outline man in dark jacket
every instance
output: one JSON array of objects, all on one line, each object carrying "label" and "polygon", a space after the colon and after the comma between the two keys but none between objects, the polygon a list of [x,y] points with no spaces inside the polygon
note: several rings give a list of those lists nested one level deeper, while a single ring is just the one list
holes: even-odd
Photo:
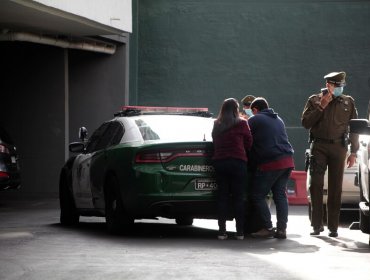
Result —
[{"label": "man in dark jacket", "polygon": [[[247,120],[249,124],[253,138],[253,143],[249,161],[253,161],[256,166],[251,193],[252,202],[262,222],[263,228],[251,235],[254,237],[259,237],[266,238],[273,237],[285,240],[288,217],[288,202],[286,192],[286,185],[294,166],[293,155],[294,151],[288,139],[284,122],[272,108],[269,108],[267,101],[263,98],[259,97],[252,102],[251,107],[254,115]],[[272,191],[274,202],[276,206],[277,222],[277,226],[276,233],[273,229],[270,210],[266,201],[266,197]]]}]

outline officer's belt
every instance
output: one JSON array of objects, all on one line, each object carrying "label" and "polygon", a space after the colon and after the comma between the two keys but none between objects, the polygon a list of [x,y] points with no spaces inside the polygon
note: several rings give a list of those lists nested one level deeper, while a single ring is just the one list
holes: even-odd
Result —
[{"label": "officer's belt", "polygon": [[319,138],[315,138],[314,137],[313,142],[318,143],[324,143],[329,144],[340,143],[344,140],[342,138],[336,139],[327,139]]}]

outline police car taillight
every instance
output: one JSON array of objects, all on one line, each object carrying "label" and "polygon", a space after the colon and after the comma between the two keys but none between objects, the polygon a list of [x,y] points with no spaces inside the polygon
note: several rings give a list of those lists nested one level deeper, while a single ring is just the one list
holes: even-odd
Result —
[{"label": "police car taillight", "polygon": [[135,163],[164,163],[169,162],[175,159],[175,158],[184,157],[209,157],[210,153],[205,150],[201,149],[180,149],[178,150],[173,150],[160,152],[156,151],[147,151],[138,153],[135,158]]},{"label": "police car taillight", "polygon": [[150,152],[142,152],[144,153],[139,153],[136,155],[135,162],[138,163],[156,163],[165,162],[174,154],[172,153],[168,153]]}]

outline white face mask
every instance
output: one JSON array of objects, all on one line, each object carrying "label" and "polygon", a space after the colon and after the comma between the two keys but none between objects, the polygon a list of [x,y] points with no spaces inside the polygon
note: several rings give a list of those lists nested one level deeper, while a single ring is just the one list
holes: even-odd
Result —
[{"label": "white face mask", "polygon": [[244,111],[246,114],[247,115],[250,117],[253,116],[253,113],[251,109],[244,109]]}]

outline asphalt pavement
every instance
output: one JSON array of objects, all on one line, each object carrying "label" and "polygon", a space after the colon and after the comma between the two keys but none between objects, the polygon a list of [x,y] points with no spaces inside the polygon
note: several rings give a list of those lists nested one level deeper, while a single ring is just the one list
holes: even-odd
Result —
[{"label": "asphalt pavement", "polygon": [[[59,225],[59,211],[57,198],[29,199],[10,199],[5,200],[0,197],[0,279],[39,279],[208,279],[336,279],[368,279],[370,274],[369,237],[358,230],[351,230],[347,227],[356,219],[356,215],[348,215],[347,220],[343,221],[337,238],[329,238],[327,230],[317,237],[309,236],[310,229],[307,214],[307,206],[290,206],[288,229],[288,236],[287,240],[269,239],[255,239],[247,236],[243,241],[231,239],[221,241],[217,239],[217,222],[213,220],[195,220],[193,226],[177,226],[173,220],[165,219],[137,221],[129,233],[119,236],[113,236],[107,233],[104,218],[88,217],[81,218],[80,226],[70,228]],[[228,222],[227,226],[231,237],[234,231],[235,222]]]}]

